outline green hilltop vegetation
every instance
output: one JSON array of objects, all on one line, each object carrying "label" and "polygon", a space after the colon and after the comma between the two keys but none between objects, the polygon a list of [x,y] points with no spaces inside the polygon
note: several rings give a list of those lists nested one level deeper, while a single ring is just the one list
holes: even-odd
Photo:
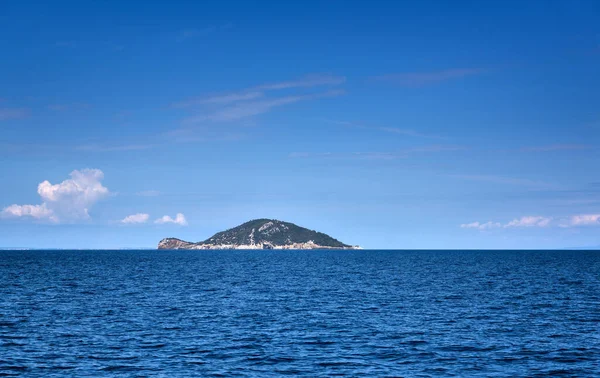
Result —
[{"label": "green hilltop vegetation", "polygon": [[218,233],[201,242],[189,242],[174,238],[167,238],[160,241],[158,247],[160,249],[285,249],[360,249],[360,247],[345,244],[333,238],[326,234],[298,226],[292,223],[271,219],[263,219],[250,220],[238,226]]},{"label": "green hilltop vegetation", "polygon": [[218,233],[200,244],[255,244],[267,242],[276,245],[284,245],[294,243],[305,243],[312,240],[315,244],[331,247],[351,247],[333,238],[326,234],[298,226],[292,223],[269,219],[255,219],[233,228]]}]

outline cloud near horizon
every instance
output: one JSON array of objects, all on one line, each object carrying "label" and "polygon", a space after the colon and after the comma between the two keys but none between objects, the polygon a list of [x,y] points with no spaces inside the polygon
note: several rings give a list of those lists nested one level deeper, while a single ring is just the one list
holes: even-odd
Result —
[{"label": "cloud near horizon", "polygon": [[518,219],[513,220],[504,225],[505,228],[516,227],[546,227],[549,225],[553,218],[549,217],[535,216],[525,216]]},{"label": "cloud near horizon", "polygon": [[55,223],[80,221],[90,219],[89,211],[94,204],[110,194],[108,189],[101,184],[105,174],[100,169],[84,169],[71,171],[70,178],[58,184],[51,184],[47,179],[39,184],[37,191],[42,200],[40,205],[21,205],[13,204],[3,209],[0,215],[5,218],[17,218],[28,217],[40,220],[47,220]]},{"label": "cloud near horizon", "polygon": [[490,221],[483,223],[477,221],[471,223],[465,224],[461,224],[460,227],[470,229],[468,228],[483,230],[484,230],[503,227],[500,223],[496,222],[492,222]]},{"label": "cloud near horizon", "polygon": [[515,228],[538,227],[546,227],[550,225],[553,219],[552,217],[534,216],[523,216],[523,217],[514,219],[504,224],[497,222],[489,221],[484,223],[476,222],[465,224],[460,225],[461,228],[471,229],[486,230],[504,228]]},{"label": "cloud near horizon", "polygon": [[552,227],[568,228],[572,227],[591,226],[600,226],[600,214],[583,214],[564,217],[527,216],[526,216],[512,220],[504,224],[490,221],[484,223],[474,222],[460,225],[460,228],[484,230],[506,228],[531,228],[535,227],[539,228]]},{"label": "cloud near horizon", "polygon": [[169,223],[183,226],[187,226],[188,224],[184,214],[180,213],[176,213],[175,219],[167,215],[162,216],[164,217],[159,218],[154,221],[155,224],[169,224]]},{"label": "cloud near horizon", "polygon": [[570,217],[569,222],[570,226],[596,226],[600,225],[600,214],[584,214],[580,215],[577,215]]},{"label": "cloud near horizon", "polygon": [[125,218],[120,221],[120,223],[125,224],[140,224],[145,223],[147,222],[149,218],[149,214],[143,213],[136,213],[138,214],[133,214],[125,217]]}]

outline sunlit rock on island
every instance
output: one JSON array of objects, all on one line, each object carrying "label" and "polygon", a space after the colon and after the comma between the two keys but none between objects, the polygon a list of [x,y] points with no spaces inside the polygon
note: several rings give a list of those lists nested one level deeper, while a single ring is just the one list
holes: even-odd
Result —
[{"label": "sunlit rock on island", "polygon": [[174,238],[166,238],[161,240],[158,245],[158,249],[301,249],[362,249],[358,246],[353,246],[345,244],[323,233],[307,229],[288,222],[269,219],[257,219],[228,230],[220,232],[203,242],[189,242]]}]

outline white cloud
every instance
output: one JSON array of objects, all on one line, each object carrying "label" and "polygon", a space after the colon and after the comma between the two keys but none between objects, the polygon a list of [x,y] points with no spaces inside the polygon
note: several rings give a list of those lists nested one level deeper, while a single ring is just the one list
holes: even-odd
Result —
[{"label": "white cloud", "polygon": [[42,200],[42,204],[38,205],[12,205],[7,207],[2,211],[1,215],[5,217],[31,217],[37,219],[46,219],[54,222],[73,221],[89,219],[89,210],[96,202],[109,195],[109,190],[100,183],[104,177],[103,171],[96,169],[84,169],[71,172],[71,179],[65,180],[59,184],[52,184],[46,180],[38,185],[38,193]]},{"label": "white cloud", "polygon": [[45,203],[41,205],[18,205],[14,204],[7,207],[2,211],[2,215],[6,217],[23,217],[28,216],[37,219],[48,219],[55,222],[58,220],[53,216],[52,210],[48,209]]},{"label": "white cloud", "polygon": [[600,225],[600,214],[585,214],[581,215],[576,215],[571,217],[569,222],[570,226],[583,226]]},{"label": "white cloud", "polygon": [[124,224],[136,224],[145,223],[147,222],[149,218],[149,214],[143,213],[136,213],[138,214],[134,214],[127,216],[123,219],[120,222]]},{"label": "white cloud", "polygon": [[484,230],[503,227],[502,226],[501,224],[497,222],[493,222],[489,221],[490,222],[482,223],[478,222],[474,222],[466,224],[461,224],[460,227],[463,228],[467,228],[483,230]]},{"label": "white cloud", "polygon": [[526,216],[513,220],[505,224],[499,222],[495,222],[489,221],[484,223],[476,222],[469,223],[460,225],[461,228],[470,229],[486,230],[498,228],[512,228],[519,227],[517,228],[528,227],[546,227],[550,225],[553,219],[554,218],[549,217],[535,216]]},{"label": "white cloud", "polygon": [[182,213],[178,213],[175,218],[171,218],[170,216],[166,215],[160,218],[156,219],[154,223],[157,224],[166,224],[170,223],[177,224],[182,226],[186,226],[188,224],[186,219],[184,215]]},{"label": "white cloud", "polygon": [[533,216],[525,216],[518,219],[515,219],[503,226],[507,228],[512,227],[547,227],[553,219],[551,217]]}]

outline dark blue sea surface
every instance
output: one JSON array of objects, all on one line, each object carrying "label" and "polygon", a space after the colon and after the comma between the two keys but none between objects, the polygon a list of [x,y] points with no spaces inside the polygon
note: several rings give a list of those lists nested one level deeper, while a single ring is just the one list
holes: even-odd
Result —
[{"label": "dark blue sea surface", "polygon": [[20,375],[45,377],[60,376],[278,376],[282,375],[325,376],[600,376],[600,252],[586,251],[0,251],[0,376]]}]

